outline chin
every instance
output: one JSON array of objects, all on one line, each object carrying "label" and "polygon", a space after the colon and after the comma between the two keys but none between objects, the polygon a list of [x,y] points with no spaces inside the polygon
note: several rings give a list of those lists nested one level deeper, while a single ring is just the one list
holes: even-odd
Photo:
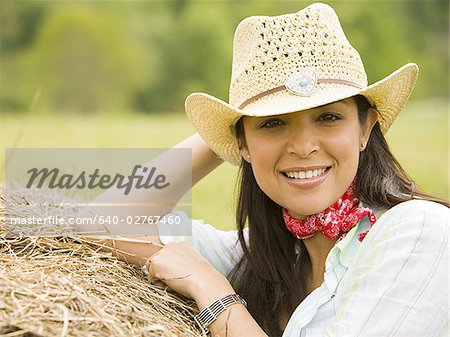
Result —
[{"label": "chin", "polygon": [[323,198],[314,199],[314,198],[300,198],[294,201],[292,200],[279,204],[286,208],[290,211],[291,215],[296,215],[301,216],[304,218],[308,216],[322,212],[324,210],[335,202],[330,199],[330,201],[326,200],[323,200]]},{"label": "chin", "polygon": [[322,208],[318,208],[314,207],[315,208],[307,207],[309,208],[288,207],[284,207],[288,209],[290,214],[295,218],[300,219],[304,219],[309,216],[312,215],[319,213],[325,209],[327,207]]}]

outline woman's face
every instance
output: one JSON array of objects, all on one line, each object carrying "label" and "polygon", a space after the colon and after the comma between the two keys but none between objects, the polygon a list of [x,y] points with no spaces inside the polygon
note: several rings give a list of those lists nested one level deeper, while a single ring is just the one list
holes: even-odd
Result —
[{"label": "woman's face", "polygon": [[357,106],[354,99],[350,98],[324,106],[298,112],[276,116],[260,117],[243,117],[246,145],[242,150],[243,158],[250,162],[256,179],[260,187],[274,202],[288,209],[293,217],[302,219],[309,215],[318,213],[336,202],[339,197],[343,195],[355,177],[357,170],[362,143],[366,144],[372,127],[376,121],[376,113],[371,110],[365,126],[359,124]]}]

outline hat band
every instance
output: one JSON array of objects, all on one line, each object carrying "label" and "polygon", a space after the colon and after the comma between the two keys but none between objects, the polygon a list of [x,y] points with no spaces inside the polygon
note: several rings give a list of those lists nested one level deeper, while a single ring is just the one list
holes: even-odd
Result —
[{"label": "hat band", "polygon": [[[243,102],[238,108],[239,110],[242,109],[249,104],[265,96],[278,92],[278,91],[287,90],[287,89],[286,85],[282,85],[268,90],[252,97]],[[317,79],[317,84],[324,83],[334,83],[347,85],[355,87],[360,89],[364,88],[360,84],[350,81],[339,79]]]}]

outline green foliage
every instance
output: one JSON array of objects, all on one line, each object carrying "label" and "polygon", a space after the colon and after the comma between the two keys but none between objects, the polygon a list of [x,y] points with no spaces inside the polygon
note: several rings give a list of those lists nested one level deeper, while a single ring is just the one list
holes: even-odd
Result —
[{"label": "green foliage", "polygon": [[21,54],[25,48],[32,43],[35,38],[39,27],[41,26],[47,10],[44,3],[40,2],[19,2],[6,1],[0,3],[0,111],[25,111],[27,107],[27,101],[22,97],[24,80],[21,75]]},{"label": "green foliage", "polygon": [[19,51],[25,46],[31,43],[36,36],[37,30],[41,25],[47,11],[47,4],[42,2],[26,1],[22,2],[4,1],[0,7],[0,44],[2,47],[2,54]]},{"label": "green foliage", "polygon": [[102,11],[82,5],[70,3],[51,8],[49,12],[45,23],[30,48],[21,56],[22,60],[23,79],[29,92],[42,87],[44,95],[41,104],[41,109],[59,111],[94,112],[102,110],[110,110],[123,109],[130,105],[131,99],[135,89],[143,80],[140,64],[140,54],[135,51],[134,47],[126,37],[120,23],[120,17],[114,12]]},{"label": "green foliage", "polygon": [[[204,91],[227,101],[231,70],[232,41],[235,28],[241,19],[251,15],[279,15],[300,10],[314,1],[155,1],[47,2],[2,0],[0,6],[0,111],[25,112],[38,88],[43,88],[43,95],[39,105],[39,110],[88,112],[105,111],[181,111],[186,96],[192,91]],[[414,93],[414,98],[448,97],[449,49],[449,4],[447,0],[421,1],[382,1],[361,0],[357,1],[325,1],[335,8],[350,41],[360,53],[365,63],[370,83],[377,81],[407,62],[417,62],[421,69],[418,83]]]},{"label": "green foliage", "polygon": [[143,110],[148,108],[165,111],[176,111],[182,109],[185,98],[190,92],[204,90],[227,99],[227,80],[229,79],[231,70],[232,27],[228,15],[228,8],[225,3],[195,2],[185,2],[182,7],[167,4],[165,10],[169,11],[171,7],[177,8],[170,15],[166,15],[163,19],[159,18],[161,24],[165,25],[163,29],[154,30],[149,43],[157,47],[154,51],[156,64],[155,68],[158,69],[158,80],[149,84],[144,90],[138,93],[138,103],[137,110]]},{"label": "green foliage", "polygon": [[366,67],[370,83],[380,80],[399,67],[409,62],[419,63],[420,71],[419,79],[413,96],[418,98],[429,97],[448,97],[448,85],[449,59],[448,55],[449,43],[449,1],[361,1],[355,6],[349,6],[349,2],[336,2],[335,9],[340,16],[342,24],[350,41],[360,53]]}]

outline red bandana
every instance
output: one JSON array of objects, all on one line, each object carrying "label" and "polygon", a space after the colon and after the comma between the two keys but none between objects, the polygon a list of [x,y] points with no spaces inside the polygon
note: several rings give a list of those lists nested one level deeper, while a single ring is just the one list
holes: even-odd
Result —
[{"label": "red bandana", "polygon": [[[340,240],[349,232],[351,228],[367,215],[372,226],[376,221],[376,216],[370,208],[364,206],[358,207],[359,201],[355,196],[355,182],[353,182],[341,198],[335,203],[320,213],[309,216],[304,220],[300,220],[292,218],[287,209],[283,208],[283,217],[286,226],[293,235],[299,239],[306,239],[310,238],[320,231],[328,238],[333,239],[341,235]],[[358,240],[362,242],[368,231],[358,234]]]}]

